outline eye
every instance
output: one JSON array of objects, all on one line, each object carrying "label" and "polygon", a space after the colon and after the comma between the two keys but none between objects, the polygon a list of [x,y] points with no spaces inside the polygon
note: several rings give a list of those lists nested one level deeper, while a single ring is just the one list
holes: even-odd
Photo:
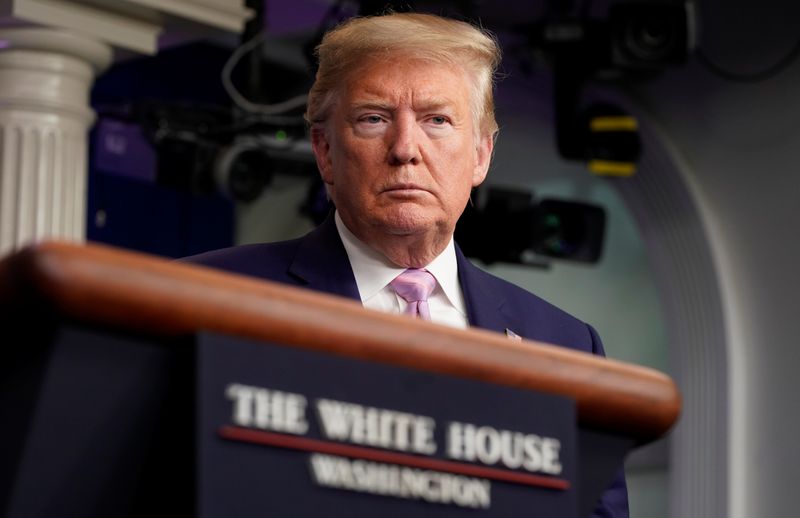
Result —
[{"label": "eye", "polygon": [[382,122],[383,118],[379,115],[373,114],[372,114],[364,116],[360,120],[369,124],[378,124]]},{"label": "eye", "polygon": [[429,118],[429,121],[435,125],[443,125],[448,123],[448,119],[446,117],[436,115],[438,116],[433,116]]}]

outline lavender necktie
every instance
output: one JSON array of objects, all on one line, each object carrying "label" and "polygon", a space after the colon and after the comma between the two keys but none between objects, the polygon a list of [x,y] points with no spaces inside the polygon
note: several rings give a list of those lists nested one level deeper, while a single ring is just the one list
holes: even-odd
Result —
[{"label": "lavender necktie", "polygon": [[435,288],[437,282],[434,276],[426,270],[410,268],[405,271],[389,283],[398,295],[407,301],[408,304],[404,312],[406,314],[420,317],[424,320],[431,320],[427,299]]}]

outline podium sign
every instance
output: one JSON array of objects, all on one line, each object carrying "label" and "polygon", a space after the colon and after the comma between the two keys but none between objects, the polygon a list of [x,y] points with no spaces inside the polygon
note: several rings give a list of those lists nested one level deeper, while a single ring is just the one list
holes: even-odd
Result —
[{"label": "podium sign", "polygon": [[198,482],[196,507],[199,516],[251,517],[256,509],[259,515],[291,517],[322,516],[513,516],[569,517],[577,515],[575,478],[577,461],[574,401],[565,398],[314,351],[203,333],[197,343]]},{"label": "podium sign", "polygon": [[630,449],[664,435],[679,416],[680,396],[674,383],[662,373],[578,352],[478,330],[460,330],[366,310],[354,301],[102,247],[52,243],[39,245],[0,260],[0,322],[3,330],[0,386],[0,513],[10,518],[64,516],[98,517],[169,516],[232,517],[393,516],[589,516]]}]

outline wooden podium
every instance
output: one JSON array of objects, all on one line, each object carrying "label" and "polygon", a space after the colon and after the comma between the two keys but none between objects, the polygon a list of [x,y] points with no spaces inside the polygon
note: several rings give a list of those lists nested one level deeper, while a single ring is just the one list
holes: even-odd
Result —
[{"label": "wooden podium", "polygon": [[[308,291],[105,247],[44,243],[0,260],[0,316],[2,344],[0,367],[0,511],[5,516],[137,516],[142,515],[225,516],[361,516],[370,508],[384,516],[421,516],[502,515],[506,488],[515,494],[572,494],[565,516],[587,516],[631,449],[662,436],[678,418],[681,400],[672,380],[659,372],[544,344],[516,340],[481,330],[458,330],[363,309],[356,303]],[[549,427],[550,413],[537,399],[573,417],[574,447],[566,440],[561,446],[564,473],[535,468],[513,470],[498,463],[491,437],[515,416],[535,415],[534,425],[506,437],[529,438],[537,449],[547,439],[535,426]],[[428,477],[414,502],[407,488],[391,496],[388,489],[355,490],[352,472],[346,490],[319,487],[319,476],[306,474],[323,453],[351,462],[354,469],[384,469],[383,473]],[[386,444],[369,443],[370,422],[346,438],[333,439],[319,409],[338,396],[350,402],[335,405],[395,419],[394,431],[403,423],[420,422],[411,435]],[[459,458],[452,446],[436,450],[440,429],[452,435],[463,407],[467,423],[482,419],[493,426],[477,426],[479,458]],[[454,495],[443,495],[444,483],[492,480],[492,509],[466,509],[451,505]],[[284,410],[259,410],[258,401],[277,403],[302,400],[292,428]],[[275,511],[280,495],[292,492],[297,511]],[[378,393],[385,384],[393,399],[380,410]],[[542,451],[532,448],[525,459],[541,461]],[[313,437],[305,430],[317,427],[328,436]],[[546,512],[520,511],[519,516],[547,516]],[[345,370],[318,373],[311,365]],[[251,399],[231,399],[236,389]],[[242,389],[246,377],[259,387]],[[494,422],[493,412],[506,412]],[[240,491],[233,502],[227,493]]]}]

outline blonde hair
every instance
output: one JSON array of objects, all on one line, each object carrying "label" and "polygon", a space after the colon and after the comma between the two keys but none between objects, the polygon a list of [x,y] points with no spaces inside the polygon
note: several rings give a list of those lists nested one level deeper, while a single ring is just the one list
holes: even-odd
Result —
[{"label": "blonde hair", "polygon": [[324,122],[339,90],[345,83],[348,75],[368,59],[377,55],[403,55],[426,61],[461,66],[471,78],[472,112],[476,127],[484,135],[494,135],[498,128],[494,114],[493,79],[501,58],[498,44],[490,33],[467,23],[428,14],[412,13],[392,13],[387,15],[355,18],[343,23],[326,34],[316,51],[319,61],[319,66],[315,82],[309,93],[306,115],[307,121],[312,124]]}]

